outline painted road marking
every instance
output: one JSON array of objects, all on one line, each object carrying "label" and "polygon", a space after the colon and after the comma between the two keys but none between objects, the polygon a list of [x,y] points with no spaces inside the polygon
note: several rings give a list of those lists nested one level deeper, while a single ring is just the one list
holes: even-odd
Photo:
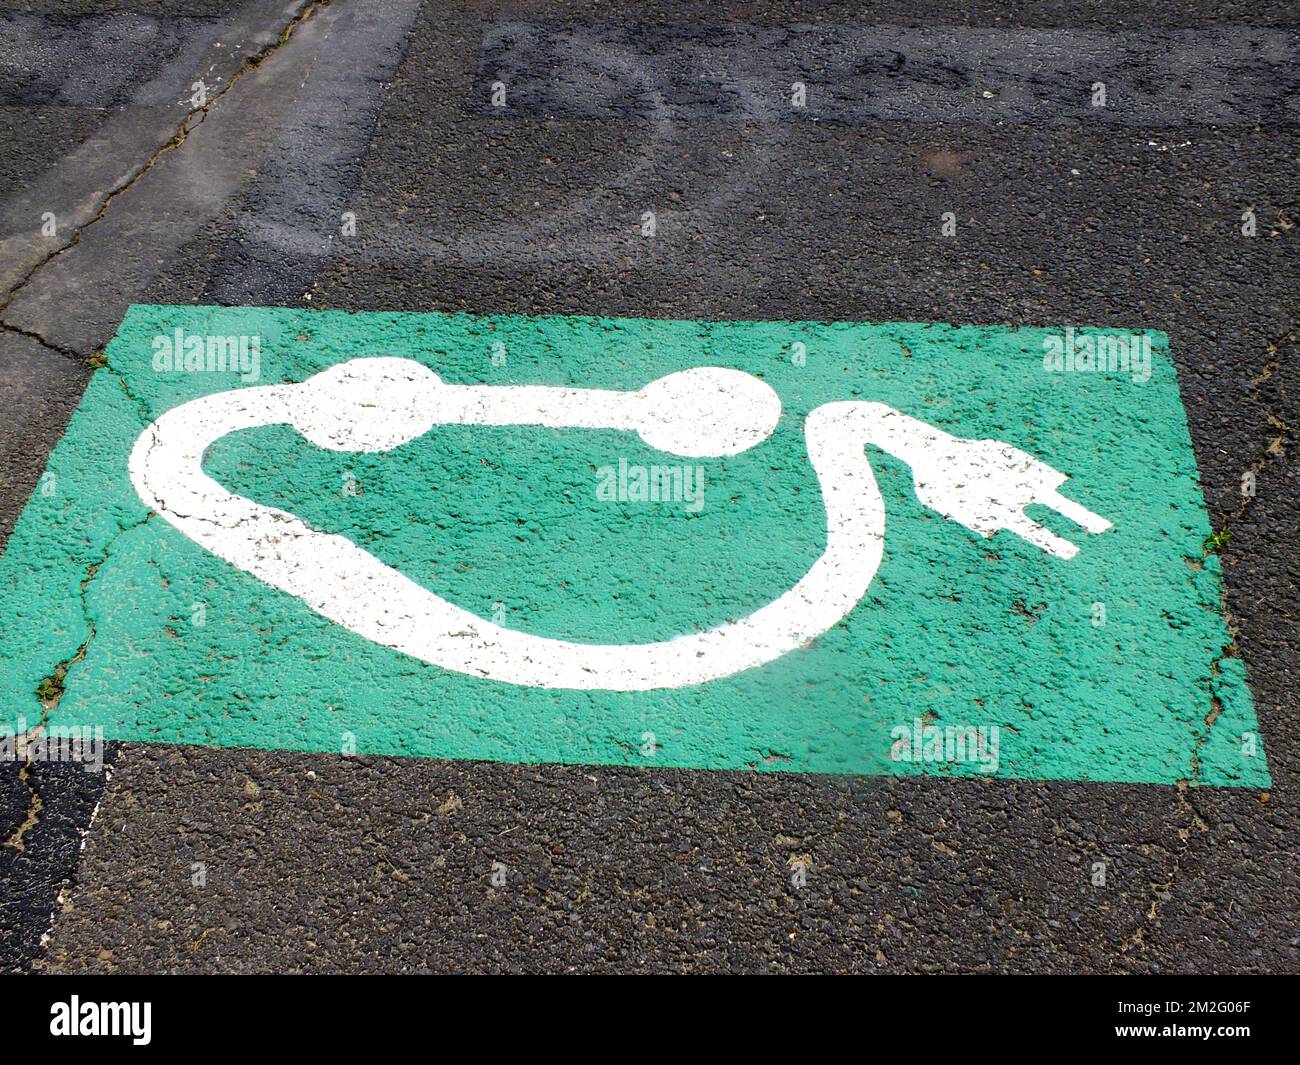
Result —
[{"label": "painted road marking", "polygon": [[338,451],[388,452],[442,425],[538,425],[553,429],[604,429],[636,432],[649,447],[689,458],[737,455],[769,437],[781,415],[780,399],[761,379],[727,368],[699,368],[673,373],[635,391],[533,387],[448,385],[416,360],[379,357],[343,362],[298,385],[232,390],[186,403],[151,423],[138,438],[130,459],[131,480],[143,502],[181,532],[238,568],[303,600],[311,609],[360,635],[435,665],[474,676],[536,687],[641,691],[705,683],[765,664],[814,641],[845,617],[867,591],[884,551],[885,509],[864,448],[875,445],[912,465],[918,497],[934,510],[987,537],[1004,528],[1062,560],[1072,558],[1078,548],[1025,516],[1026,505],[1051,506],[1094,533],[1112,525],[1054,491],[1066,477],[1003,442],[961,440],[878,403],[827,403],[808,414],[804,436],[826,510],[826,549],[794,587],[738,622],[653,643],[577,643],[510,630],[450,603],[341,536],[314,529],[290,514],[229,492],[201,470],[209,446],[233,431],[289,424],[316,446]]},{"label": "painted road marking", "polygon": [[[0,695],[10,727],[39,720],[41,688],[52,726],[99,726],[112,739],[467,758],[887,774],[921,773],[1268,786],[1253,706],[1218,607],[1220,578],[1172,365],[1162,334],[855,323],[709,323],[628,319],[494,317],[137,306],[130,310],[0,561]],[[602,470],[654,470],[683,457],[698,465],[703,506],[645,492],[601,493]],[[1122,338],[1135,363],[1112,373],[1099,353]]]}]

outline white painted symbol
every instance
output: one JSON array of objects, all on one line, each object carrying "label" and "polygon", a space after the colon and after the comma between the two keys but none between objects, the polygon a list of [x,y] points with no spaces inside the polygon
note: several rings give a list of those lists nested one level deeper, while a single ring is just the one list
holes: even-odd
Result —
[{"label": "white painted symbol", "polygon": [[826,403],[809,413],[803,426],[808,457],[819,479],[826,516],[826,549],[801,580],[780,597],[736,622],[658,642],[626,644],[578,643],[510,630],[449,603],[341,536],[313,529],[293,515],[229,492],[201,470],[204,453],[213,442],[237,430],[288,423],[314,445],[336,451],[383,452],[414,440],[437,425],[532,425],[560,429],[602,429],[634,431],[656,449],[688,457],[723,457],[743,452],[769,437],[779,420],[782,404],[771,386],[741,371],[708,367],[673,373],[631,392],[528,386],[451,385],[414,360],[376,356],[343,362],[297,384],[241,388],[193,400],[163,414],[140,435],[129,461],[132,483],[145,504],[191,539],[239,569],[304,601],[314,611],[368,639],[448,670],[521,685],[565,689],[646,690],[698,684],[760,666],[812,641],[844,618],[864,595],[882,559],[885,527],[885,506],[863,447],[870,443],[910,464],[920,502],[985,537],[1006,529],[1053,556],[1070,560],[1078,548],[1024,515],[1027,504],[1049,506],[1093,534],[1105,531],[1112,523],[1057,493],[1067,476],[1003,441],[958,438],[881,404],[857,401]]}]

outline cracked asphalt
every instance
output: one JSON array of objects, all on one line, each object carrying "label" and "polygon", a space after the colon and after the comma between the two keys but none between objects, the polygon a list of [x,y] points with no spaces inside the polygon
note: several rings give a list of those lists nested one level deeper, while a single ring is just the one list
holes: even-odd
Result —
[{"label": "cracked asphalt", "polygon": [[[1296,737],[1300,732],[1300,476],[1297,465],[1297,31],[1289,3],[1121,2],[953,5],[927,2],[722,4],[377,0],[0,0],[0,517],[6,540],[42,471],[128,306],[156,302],[499,314],[1147,327],[1167,332],[1224,573],[1224,614],[1248,673],[1273,782],[1270,791],[1173,785],[881,778],[406,759],[112,743],[100,776],[66,764],[0,765],[0,969],[23,972],[410,971],[1297,972],[1300,957]],[[1153,103],[1132,120],[1099,121],[1055,85],[1091,86],[1101,71],[1132,75]],[[795,71],[829,79],[835,104],[805,121],[765,103],[764,78],[784,85]],[[524,89],[509,116],[483,103],[495,78]],[[1015,61],[1026,40],[1056,42],[1055,59],[1038,68]],[[658,209],[660,235],[648,248],[635,229],[648,204]],[[357,213],[357,240],[329,240],[334,218]],[[957,238],[937,238],[943,211],[958,218]],[[808,882],[793,886],[790,863],[804,860]],[[1246,209],[1258,219],[1254,238],[1239,232]]]}]

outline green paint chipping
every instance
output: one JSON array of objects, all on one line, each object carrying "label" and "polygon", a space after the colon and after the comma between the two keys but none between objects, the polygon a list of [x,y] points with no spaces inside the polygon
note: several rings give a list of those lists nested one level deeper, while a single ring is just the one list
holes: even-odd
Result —
[{"label": "green paint chipping", "polygon": [[[1119,372],[1048,372],[1043,342],[1062,331],[913,324],[737,322],[320,312],[271,309],[134,306],[126,317],[0,560],[0,720],[13,727],[41,720],[41,685],[62,678],[50,725],[101,726],[108,739],[452,758],[859,774],[921,774],[1268,787],[1269,779],[1246,678],[1220,613],[1220,575],[1179,394],[1164,335],[1153,332],[1150,380]],[[238,431],[210,447],[204,469],[227,488],[348,538],[442,597],[480,616],[538,635],[605,643],[644,642],[699,631],[751,613],[795,584],[825,548],[825,514],[801,430],[808,411],[835,400],[875,400],[961,437],[1005,440],[1072,476],[1061,491],[1115,525],[1093,536],[1039,506],[1028,513],[1081,547],[1073,560],[1054,559],[1006,531],[985,540],[918,503],[906,463],[868,448],[888,513],[883,562],[866,596],[844,620],[811,644],[760,668],[692,687],[636,693],[525,688],[447,671],[370,642],[208,553],[144,507],[128,480],[127,457],[144,426],[182,401],[246,386],[237,372],[156,372],[154,337],[186,335],[260,337],[260,385],[299,381],[343,359],[385,354],[418,359],[450,383],[544,385],[633,390],[667,373],[704,365],[741,369],[770,383],[784,404],[780,425],[767,441],[732,458],[689,460],[655,451],[629,432],[444,426],[387,453],[321,451],[285,425]],[[599,500],[600,469],[687,463],[704,467],[704,504]],[[997,760],[902,760],[895,757],[923,727],[998,729]]]}]

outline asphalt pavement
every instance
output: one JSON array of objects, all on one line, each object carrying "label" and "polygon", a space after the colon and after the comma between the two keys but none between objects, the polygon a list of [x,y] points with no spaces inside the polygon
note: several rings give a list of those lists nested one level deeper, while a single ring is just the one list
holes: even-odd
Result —
[{"label": "asphalt pavement", "polygon": [[[1295,462],[1300,121],[1295,11],[1286,3],[931,4],[542,2],[17,0],[0,5],[0,535],[8,538],[60,438],[129,306],[141,303],[732,321],[906,322],[1162,329],[1167,335],[1210,522],[1223,575],[1222,613],[1248,677],[1272,783],[1267,789],[1159,783],[885,776],[441,759],[130,742],[110,744],[104,773],[51,764],[0,766],[0,968],[44,972],[482,971],[901,972],[1296,972],[1299,955],[1296,797],[1300,724],[1300,479]],[[791,83],[806,84],[807,106],[787,106]],[[1091,106],[1096,82],[1107,84],[1108,106]],[[643,212],[655,211],[655,238],[643,239]],[[60,220],[53,237],[40,232],[43,211]]]}]

